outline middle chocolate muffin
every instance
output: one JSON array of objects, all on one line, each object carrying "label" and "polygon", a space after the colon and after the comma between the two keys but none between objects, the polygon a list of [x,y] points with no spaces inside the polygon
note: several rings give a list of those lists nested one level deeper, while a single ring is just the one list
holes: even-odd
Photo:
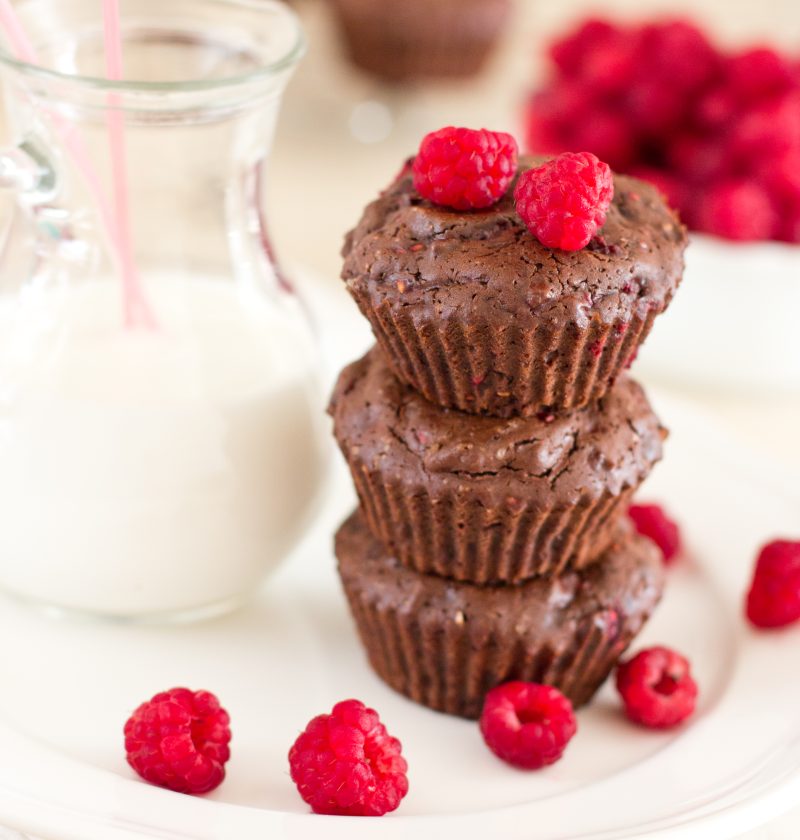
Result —
[{"label": "middle chocolate muffin", "polygon": [[610,542],[617,515],[660,458],[665,433],[639,385],[624,376],[599,403],[563,415],[501,419],[468,414],[435,406],[394,376],[377,347],[342,371],[330,404],[335,436],[349,465],[369,527],[401,564],[418,571],[475,583],[517,583],[538,575],[583,568],[599,557]]}]

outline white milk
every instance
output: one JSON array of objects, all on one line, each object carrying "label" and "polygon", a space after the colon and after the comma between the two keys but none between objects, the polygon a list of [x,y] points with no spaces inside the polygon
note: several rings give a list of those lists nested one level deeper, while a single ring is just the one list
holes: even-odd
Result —
[{"label": "white milk", "polygon": [[323,448],[316,424],[321,414],[315,389],[315,358],[311,342],[297,321],[273,309],[260,294],[238,292],[231,282],[149,277],[146,290],[160,324],[154,333],[124,330],[119,283],[97,281],[62,291],[27,289],[24,299],[0,308],[0,587],[49,604],[119,616],[137,616],[198,610],[247,595],[290,548],[305,523],[323,476]]}]

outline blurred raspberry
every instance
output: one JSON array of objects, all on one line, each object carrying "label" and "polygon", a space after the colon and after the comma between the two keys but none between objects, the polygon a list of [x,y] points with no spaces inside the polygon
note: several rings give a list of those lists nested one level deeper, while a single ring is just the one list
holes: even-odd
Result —
[{"label": "blurred raspberry", "polygon": [[588,151],[609,164],[615,170],[624,172],[636,155],[633,135],[628,124],[624,118],[609,111],[597,109],[586,109],[579,120],[574,121],[569,130],[565,135],[568,141],[565,150],[573,152]]},{"label": "blurred raspberry", "polygon": [[567,133],[570,126],[580,120],[591,102],[591,95],[585,87],[567,80],[562,80],[536,93],[530,98],[527,110],[526,138],[526,146],[528,150],[539,153],[556,153],[566,150],[569,143]]},{"label": "blurred raspberry", "polygon": [[764,46],[727,55],[716,49],[699,28],[686,20],[661,20],[637,26],[622,26],[593,18],[553,45],[551,55],[556,75],[530,103],[526,136],[529,147],[538,151],[590,151],[619,171],[650,173],[691,227],[742,240],[769,237],[795,242],[800,236],[800,203],[795,199],[794,176],[780,163],[800,151],[800,63]]},{"label": "blurred raspberry", "polygon": [[664,196],[672,208],[681,210],[686,203],[688,190],[677,176],[665,170],[636,165],[629,168],[629,174],[654,185]]},{"label": "blurred raspberry", "polygon": [[720,84],[710,88],[698,97],[692,100],[693,110],[692,116],[697,126],[705,130],[715,130],[724,129],[735,119],[741,104],[734,91],[728,85]]},{"label": "blurred raspberry", "polygon": [[653,23],[642,27],[640,36],[639,53],[640,57],[639,72],[646,76],[657,76],[672,87],[676,87],[684,91],[695,91],[710,81],[718,69],[720,61],[717,52],[700,29],[690,22],[678,19]]},{"label": "blurred raspberry", "polygon": [[596,97],[606,97],[616,94],[622,94],[640,69],[638,65],[640,57],[638,46],[638,37],[635,32],[625,31],[604,42],[593,45],[587,52],[583,60],[582,75],[584,82]]},{"label": "blurred raspberry", "polygon": [[580,75],[585,67],[586,58],[598,47],[611,43],[616,43],[623,35],[622,29],[606,20],[598,19],[589,19],[572,33],[554,42],[550,49],[550,55],[557,68],[565,75],[570,76]]},{"label": "blurred raspberry", "polygon": [[639,79],[635,78],[630,81],[624,96],[624,111],[629,124],[633,130],[661,141],[664,134],[672,134],[685,123],[688,111],[688,101],[684,93],[677,87],[646,77]]},{"label": "blurred raspberry", "polygon": [[800,203],[800,145],[776,157],[763,161],[763,165],[760,169],[760,175],[764,182],[780,202],[790,204]]},{"label": "blurred raspberry", "polygon": [[751,49],[733,56],[726,61],[725,74],[729,88],[736,97],[745,102],[751,102],[790,90],[797,81],[796,73],[790,62],[771,48],[760,47]]},{"label": "blurred raspberry", "polygon": [[800,148],[790,150],[781,156],[763,161],[759,169],[759,177],[770,194],[778,212],[778,227],[776,238],[789,243],[796,243],[800,241]]},{"label": "blurred raspberry", "polygon": [[792,244],[800,244],[800,205],[785,216],[781,220],[776,238],[781,241]]},{"label": "blurred raspberry", "polygon": [[779,220],[768,192],[758,182],[745,180],[729,180],[717,183],[710,187],[704,195],[703,202],[698,212],[697,223],[700,230],[732,240],[745,241],[768,240],[777,233]]},{"label": "blurred raspberry", "polygon": [[616,170],[624,170],[637,154],[636,137],[624,115],[597,101],[584,89],[572,82],[561,81],[531,97],[527,111],[526,134],[526,148],[535,153],[548,153],[590,151],[602,160],[606,161]]},{"label": "blurred raspberry", "polygon": [[794,148],[800,148],[800,88],[778,96],[750,108],[744,112],[731,132],[729,142],[733,154],[746,166],[752,158],[760,159],[782,154]]},{"label": "blurred raspberry", "polygon": [[667,152],[667,159],[670,166],[675,172],[676,176],[693,183],[715,180],[727,175],[731,168],[730,157],[727,150],[716,138],[692,133],[675,135]]},{"label": "blurred raspberry", "polygon": [[694,712],[698,690],[697,685],[692,676],[689,662],[677,652],[665,647],[654,647],[642,651],[632,658],[620,664],[616,674],[616,686],[623,700],[627,716],[633,721],[647,727],[661,729],[670,728],[682,722]]},{"label": "blurred raspberry", "polygon": [[665,563],[670,564],[680,553],[682,549],[682,541],[679,527],[675,521],[665,512],[664,508],[656,504],[637,504],[629,507],[628,514],[638,532],[654,542],[660,548]]},{"label": "blurred raspberry", "polygon": [[800,621],[800,542],[784,540],[776,540],[763,547],[757,559],[752,581],[746,600],[746,614],[751,623],[760,628],[773,628],[780,627]]}]

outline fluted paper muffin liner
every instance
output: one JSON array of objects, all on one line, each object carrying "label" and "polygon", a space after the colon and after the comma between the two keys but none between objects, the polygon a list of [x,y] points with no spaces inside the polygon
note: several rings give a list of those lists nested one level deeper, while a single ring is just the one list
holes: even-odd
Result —
[{"label": "fluted paper muffin liner", "polygon": [[355,455],[349,463],[354,482],[369,528],[402,564],[421,573],[434,574],[476,584],[518,583],[539,575],[555,575],[567,568],[580,569],[594,561],[611,540],[619,514],[627,508],[636,488],[629,486],[617,495],[607,492],[598,497],[586,496],[572,507],[546,507],[514,497],[507,498],[502,508],[488,506],[466,488],[437,493],[422,485],[411,487],[401,481],[394,481],[384,472],[369,470]]},{"label": "fluted paper muffin liner", "polygon": [[502,417],[566,411],[585,406],[602,398],[632,361],[651,329],[658,311],[650,309],[645,316],[607,323],[598,318],[592,319],[585,329],[572,324],[556,326],[546,321],[529,330],[510,323],[501,331],[486,322],[462,322],[457,315],[447,318],[423,319],[387,305],[375,309],[365,295],[351,286],[351,291],[397,376],[437,405],[467,412]]}]

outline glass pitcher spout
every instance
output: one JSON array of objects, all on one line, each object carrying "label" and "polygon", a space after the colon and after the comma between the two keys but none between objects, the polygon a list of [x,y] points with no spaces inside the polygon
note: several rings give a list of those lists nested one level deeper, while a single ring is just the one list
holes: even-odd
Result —
[{"label": "glass pitcher spout", "polygon": [[[0,48],[10,115],[23,151],[0,161],[0,178],[19,193],[19,206],[0,255],[8,270],[0,275],[0,498],[14,524],[0,535],[0,586],[26,599],[121,619],[201,614],[245,598],[287,553],[312,513],[324,470],[315,342],[297,294],[276,265],[264,213],[264,178],[282,94],[305,45],[297,19],[285,4],[272,0],[120,0],[124,78],[106,80],[101,4],[93,0],[23,0],[17,6],[40,63],[32,66]],[[120,208],[111,178],[116,164],[108,130],[113,119],[123,127],[130,251],[142,300],[153,315],[151,329],[136,329],[123,317],[128,289],[121,269]],[[26,180],[37,180],[40,201],[26,200]],[[25,157],[25,149],[43,149],[39,169]],[[53,175],[45,196],[42,172]]]}]

